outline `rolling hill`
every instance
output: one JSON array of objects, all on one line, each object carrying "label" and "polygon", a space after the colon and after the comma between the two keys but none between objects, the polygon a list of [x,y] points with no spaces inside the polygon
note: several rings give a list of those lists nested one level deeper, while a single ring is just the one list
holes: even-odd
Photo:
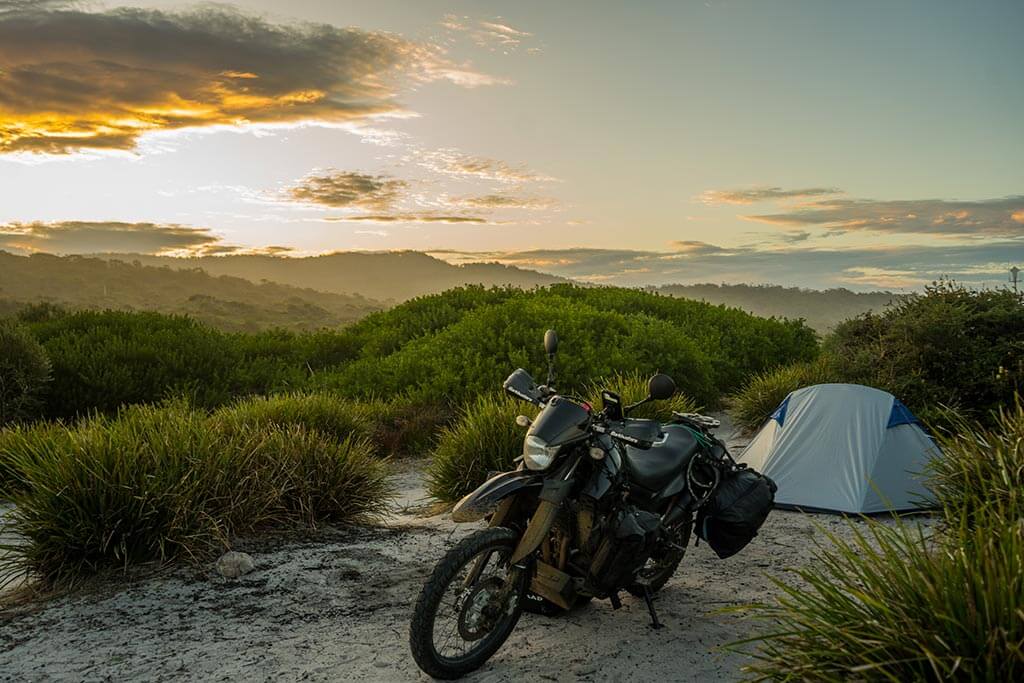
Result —
[{"label": "rolling hill", "polygon": [[339,252],[320,256],[296,258],[264,255],[236,255],[183,258],[129,254],[96,255],[97,257],[181,269],[201,268],[212,275],[227,275],[257,282],[268,280],[293,286],[340,294],[356,293],[376,300],[399,302],[422,295],[439,293],[454,287],[467,285],[531,287],[566,282],[564,278],[494,263],[454,265],[421,252],[398,251],[394,252]]},{"label": "rolling hill", "polygon": [[73,309],[146,310],[172,314],[186,314],[221,329],[231,331],[253,331],[275,327],[297,330],[309,330],[346,324],[384,307],[383,303],[361,296],[317,291],[271,282],[256,283],[240,277],[215,276],[193,266],[189,268],[157,267],[140,263],[76,256],[61,257],[45,254],[19,256],[0,251],[0,315],[13,312],[27,304],[50,303]]}]

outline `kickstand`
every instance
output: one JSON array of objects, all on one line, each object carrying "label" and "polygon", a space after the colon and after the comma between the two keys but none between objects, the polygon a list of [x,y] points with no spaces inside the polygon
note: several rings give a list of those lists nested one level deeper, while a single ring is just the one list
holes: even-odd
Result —
[{"label": "kickstand", "polygon": [[656,630],[660,629],[664,626],[659,621],[653,602],[653,599],[649,587],[645,585],[644,588],[644,598],[649,611],[652,623],[652,628]]}]

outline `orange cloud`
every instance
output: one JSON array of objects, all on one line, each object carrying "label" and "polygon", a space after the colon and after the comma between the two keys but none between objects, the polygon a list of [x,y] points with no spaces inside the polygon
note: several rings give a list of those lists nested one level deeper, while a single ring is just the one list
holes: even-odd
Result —
[{"label": "orange cloud", "polygon": [[396,96],[404,83],[444,80],[471,87],[499,81],[448,60],[439,47],[408,41],[396,35],[323,25],[282,26],[220,7],[210,7],[182,14],[126,8],[96,14],[70,9],[49,12],[44,5],[26,3],[0,15],[0,152],[65,153],[83,149],[131,149],[146,131],[254,123],[351,122],[402,110]]}]

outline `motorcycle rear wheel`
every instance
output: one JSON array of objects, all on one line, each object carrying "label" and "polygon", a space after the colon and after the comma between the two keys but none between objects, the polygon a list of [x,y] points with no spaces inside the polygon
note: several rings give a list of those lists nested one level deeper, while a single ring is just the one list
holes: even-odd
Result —
[{"label": "motorcycle rear wheel", "polygon": [[[516,582],[506,600],[501,601],[500,593],[511,575],[508,561],[518,541],[518,534],[508,528],[495,527],[473,533],[447,552],[437,565],[425,584],[416,603],[410,628],[410,646],[414,660],[425,673],[438,679],[455,679],[479,668],[498,650],[512,632],[522,612],[528,578],[526,572],[521,572],[512,579]],[[467,586],[465,582],[481,559],[485,558],[484,570]]]},{"label": "motorcycle rear wheel", "polygon": [[657,560],[649,560],[648,565],[639,571],[637,581],[627,587],[627,591],[636,597],[643,597],[645,586],[652,594],[660,591],[674,574],[685,555],[686,549],[691,539],[693,523],[691,516],[674,526],[674,537],[673,541],[680,549],[668,549],[662,557]]}]

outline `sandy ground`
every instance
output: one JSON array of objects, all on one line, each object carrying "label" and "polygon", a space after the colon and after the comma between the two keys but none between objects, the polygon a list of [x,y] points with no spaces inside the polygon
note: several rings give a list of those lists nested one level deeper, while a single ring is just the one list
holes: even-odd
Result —
[{"label": "sandy ground", "polygon": [[[391,681],[426,680],[409,656],[407,637],[411,607],[426,576],[445,549],[478,526],[454,525],[445,516],[423,517],[416,509],[425,497],[419,463],[405,463],[396,467],[402,498],[385,528],[326,531],[312,538],[242,541],[234,548],[252,553],[257,569],[238,580],[223,579],[210,569],[180,568],[154,577],[0,611],[0,680],[122,680]],[[619,612],[602,600],[558,618],[525,614],[510,639],[485,667],[464,680],[706,681],[739,679],[746,657],[719,649],[723,644],[749,636],[751,623],[721,609],[765,599],[774,592],[768,577],[783,575],[785,568],[808,563],[821,527],[848,536],[848,524],[838,517],[777,511],[770,516],[759,537],[738,556],[720,561],[705,544],[690,549],[679,571],[655,600],[665,629],[652,631],[644,603],[625,594]]]}]

